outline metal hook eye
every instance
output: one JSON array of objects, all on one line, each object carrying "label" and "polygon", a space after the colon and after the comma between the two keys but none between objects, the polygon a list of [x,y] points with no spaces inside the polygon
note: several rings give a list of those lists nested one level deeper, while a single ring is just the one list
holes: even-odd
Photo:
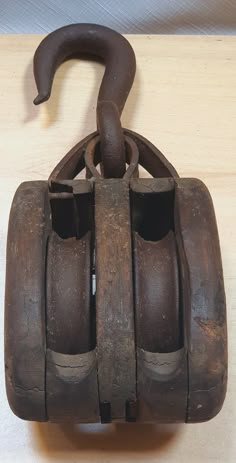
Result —
[{"label": "metal hook eye", "polygon": [[[87,170],[87,176],[91,176],[95,178],[101,178],[102,176],[98,171],[96,167],[101,161],[100,150],[95,151],[100,143],[100,137],[96,136],[87,145],[84,157]],[[136,177],[138,176],[138,171],[139,153],[138,148],[136,144],[129,136],[125,135],[126,155],[126,161],[129,165],[127,170],[122,178],[127,180],[133,176]]]}]

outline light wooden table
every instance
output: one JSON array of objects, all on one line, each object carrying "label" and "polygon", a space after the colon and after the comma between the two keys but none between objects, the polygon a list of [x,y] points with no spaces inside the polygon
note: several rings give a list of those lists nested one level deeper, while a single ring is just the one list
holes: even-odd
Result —
[{"label": "light wooden table", "polygon": [[[16,461],[27,463],[36,462],[137,462],[232,462],[236,461],[236,292],[235,288],[236,248],[236,76],[236,37],[129,36],[136,53],[138,67],[135,82],[122,118],[124,125],[146,136],[166,155],[182,176],[193,176],[201,178],[208,186],[213,197],[217,218],[221,244],[228,309],[229,355],[229,379],[227,399],[221,413],[210,422],[205,424],[173,426],[134,425],[79,427],[29,423],[17,419],[9,409],[5,395],[3,357],[1,352],[0,362],[0,461],[6,463]],[[3,311],[6,233],[9,210],[14,192],[20,182],[27,180],[46,179],[56,163],[76,142],[95,128],[95,109],[98,90],[103,71],[102,65],[81,61],[70,61],[63,65],[57,73],[50,102],[40,107],[33,106],[32,101],[36,93],[32,70],[32,59],[34,51],[42,37],[34,35],[26,36],[6,36],[0,36],[0,160],[0,288],[2,307],[0,314],[0,335],[3,340]]]}]

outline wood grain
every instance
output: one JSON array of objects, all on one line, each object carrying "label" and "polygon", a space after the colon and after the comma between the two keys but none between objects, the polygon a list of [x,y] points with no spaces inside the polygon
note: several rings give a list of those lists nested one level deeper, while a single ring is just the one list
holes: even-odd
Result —
[{"label": "wood grain", "polygon": [[[103,427],[94,426],[75,428],[69,426],[28,424],[14,417],[7,403],[4,385],[3,355],[0,356],[0,459],[6,463],[17,460],[27,462],[71,461],[106,463],[143,461],[150,462],[187,463],[234,462],[236,457],[236,299],[236,279],[235,275],[236,253],[236,155],[236,63],[235,59],[236,37],[143,36],[128,36],[135,50],[137,61],[137,76],[122,118],[124,126],[139,132],[155,144],[175,166],[181,176],[198,177],[206,183],[213,197],[221,244],[228,313],[229,347],[229,374],[228,393],[224,407],[215,419],[205,424],[174,426],[131,425]],[[103,69],[102,65],[83,61],[69,61],[58,70],[51,100],[41,108],[33,106],[32,101],[36,94],[32,71],[32,59],[34,51],[43,36],[32,35],[0,36],[1,79],[0,96],[0,149],[1,157],[0,180],[0,288],[2,307],[0,314],[0,335],[3,340],[3,311],[6,233],[9,210],[13,195],[19,183],[25,180],[47,179],[53,167],[76,142],[95,128],[95,102]]]},{"label": "wood grain", "polygon": [[[134,321],[132,255],[129,192],[128,182],[117,179],[103,179],[95,182],[95,228],[96,242],[95,246],[96,258],[96,324],[97,346],[99,395],[101,403],[109,404],[111,410],[108,414],[108,420],[129,420],[126,408],[128,403],[136,401],[136,367]],[[106,422],[101,411],[102,422]]]}]

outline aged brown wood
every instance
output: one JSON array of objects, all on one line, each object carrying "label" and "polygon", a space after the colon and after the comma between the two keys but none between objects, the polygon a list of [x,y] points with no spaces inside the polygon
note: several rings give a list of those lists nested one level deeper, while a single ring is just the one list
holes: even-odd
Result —
[{"label": "aged brown wood", "polygon": [[130,184],[131,192],[131,206],[133,221],[133,247],[135,298],[136,341],[137,347],[137,383],[139,403],[139,420],[144,421],[173,422],[185,422],[187,399],[187,352],[183,346],[182,331],[182,314],[181,307],[178,254],[175,239],[174,212],[174,179],[162,178],[164,179],[132,179]]},{"label": "aged brown wood", "polygon": [[91,232],[87,232],[84,238],[78,239],[75,237],[64,239],[60,238],[54,231],[49,236],[47,260],[47,347],[55,351],[66,354],[75,354],[87,352],[92,348],[91,318]]},{"label": "aged brown wood", "polygon": [[92,211],[92,184],[86,180],[74,181],[51,182],[51,190],[49,194],[52,214],[52,230],[48,240],[47,263],[47,315],[46,402],[48,417],[53,422],[71,421],[84,423],[99,421],[99,406],[97,372],[97,363],[95,347],[94,319],[92,289],[92,268],[93,246],[92,228],[93,224]]},{"label": "aged brown wood", "polygon": [[95,183],[95,227],[96,243],[95,248],[96,270],[96,315],[97,337],[98,375],[100,402],[110,404],[110,418],[108,413],[106,420],[126,419],[126,401],[136,401],[136,368],[134,326],[132,270],[131,235],[130,221],[129,188],[126,181],[118,179],[104,179]]},{"label": "aged brown wood", "polygon": [[222,406],[225,397],[227,380],[227,341],[225,296],[220,249],[213,204],[209,193],[205,185],[199,179],[178,179],[176,183],[176,223],[177,239],[182,267],[183,304],[185,335],[185,341],[188,352],[188,402],[186,417],[186,422],[197,422],[209,420],[218,413]]},{"label": "aged brown wood", "polygon": [[179,283],[177,253],[175,239],[173,231],[169,231],[165,237],[158,241],[145,241],[136,231],[133,236],[135,283],[136,338],[137,346],[151,352],[172,352],[178,350],[181,344],[180,337],[180,330]]},{"label": "aged brown wood", "polygon": [[[221,259],[213,206],[208,191],[203,183],[195,179],[175,179],[174,222],[173,226],[178,250],[180,274],[178,278],[171,278],[176,264],[165,273],[168,259],[174,259],[175,252],[172,250],[168,258],[166,254],[166,241],[170,232],[158,241],[147,241],[139,236],[137,231],[134,235],[134,263],[136,287],[135,293],[136,327],[138,350],[138,390],[140,419],[152,418],[157,420],[197,422],[211,419],[220,409],[225,397],[227,374],[227,349],[226,314]],[[165,179],[161,180],[137,179],[131,181],[131,188],[136,195],[141,193],[141,198],[162,194],[173,188],[173,181]],[[139,206],[141,216],[137,217],[137,210],[133,220],[135,229],[145,230],[142,221],[142,205],[140,198],[137,206],[137,200],[133,199],[133,210]],[[165,318],[170,318],[169,330],[179,328],[179,339],[165,332]],[[178,320],[171,319],[175,313],[172,298],[176,301],[179,299]],[[175,282],[180,281],[180,299],[174,290]],[[162,284],[167,284],[169,291],[162,300]],[[171,402],[173,404],[166,416],[166,410]],[[150,210],[148,217],[156,211]],[[162,263],[162,252],[166,257]],[[161,220],[157,214],[156,221]],[[148,207],[147,200],[144,207]],[[165,208],[165,215],[169,211]],[[166,371],[168,365],[168,375]]]},{"label": "aged brown wood", "polygon": [[174,229],[174,179],[132,179],[130,184],[131,192],[131,206],[133,221],[132,225],[133,231],[133,248],[134,270],[136,337],[137,346],[151,352],[170,352],[177,351],[182,345],[181,335],[182,328],[179,280],[179,268]]},{"label": "aged brown wood", "polygon": [[184,347],[182,349],[167,353],[150,352],[139,348],[137,350],[137,390],[139,402],[139,420],[144,422],[173,423],[185,422],[188,393],[187,384],[188,380],[187,365],[187,353]]},{"label": "aged brown wood", "polygon": [[100,417],[97,377],[97,363],[95,350],[90,351],[83,354],[79,354],[69,355],[56,352],[47,349],[47,358],[46,391],[47,389],[46,401],[48,417],[51,422],[70,422],[87,423],[100,422]]},{"label": "aged brown wood", "polygon": [[45,343],[46,339],[45,324],[45,274],[46,244],[49,232],[50,222],[49,216],[50,212],[47,193],[48,187],[46,182],[24,182],[17,190],[12,204],[9,222],[7,249],[6,285],[5,298],[5,353],[6,387],[9,403],[14,413],[23,419],[41,421],[47,421],[45,398],[45,376],[46,372],[45,357]]}]

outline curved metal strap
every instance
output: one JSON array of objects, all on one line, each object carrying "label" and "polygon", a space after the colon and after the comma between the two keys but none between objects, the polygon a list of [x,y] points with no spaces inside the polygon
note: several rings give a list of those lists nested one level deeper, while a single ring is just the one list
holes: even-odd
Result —
[{"label": "curved metal strap", "polygon": [[[128,129],[124,129],[124,135],[130,137],[136,145],[138,149],[139,158],[138,160],[139,164],[145,168],[153,177],[178,177],[178,173],[172,165],[158,149],[149,141],[140,135]],[[91,141],[96,139],[98,135],[98,132],[93,132],[78,143],[67,153],[55,167],[50,175],[49,180],[50,184],[54,182],[68,179],[72,179],[78,175],[82,171],[85,166],[85,153],[87,148]],[[94,162],[95,166],[101,161],[95,157]],[[91,172],[92,176],[93,172]],[[131,161],[132,163],[132,156]]]}]

